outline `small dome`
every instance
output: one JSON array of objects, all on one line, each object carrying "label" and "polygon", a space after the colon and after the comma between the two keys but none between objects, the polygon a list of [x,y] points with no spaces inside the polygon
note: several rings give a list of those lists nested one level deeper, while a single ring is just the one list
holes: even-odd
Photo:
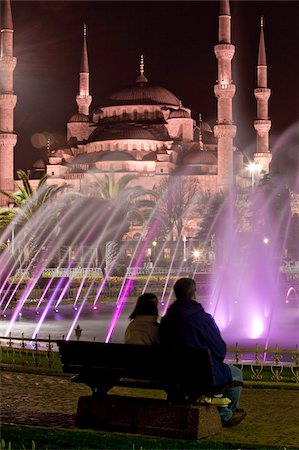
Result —
[{"label": "small dome", "polygon": [[201,130],[204,131],[211,132],[211,133],[213,132],[210,126],[207,122],[201,122]]},{"label": "small dome", "polygon": [[144,161],[156,161],[157,157],[156,159],[156,152],[152,151],[154,152],[147,153],[142,159]]},{"label": "small dome", "polygon": [[85,114],[81,113],[77,113],[73,115],[69,120],[69,122],[89,122],[89,120],[87,116]]},{"label": "small dome", "polygon": [[159,148],[157,153],[160,154],[168,154],[167,151],[166,147],[164,145],[160,148]]},{"label": "small dome", "polygon": [[173,110],[170,112],[169,119],[178,118],[190,118],[190,116],[188,112],[185,110],[180,108],[177,110]]}]

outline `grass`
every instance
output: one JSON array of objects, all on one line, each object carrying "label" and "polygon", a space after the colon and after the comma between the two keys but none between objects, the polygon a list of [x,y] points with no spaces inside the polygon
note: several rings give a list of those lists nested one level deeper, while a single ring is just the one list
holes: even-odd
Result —
[{"label": "grass", "polygon": [[[8,448],[8,442],[11,442],[11,450],[28,449],[32,449],[32,441],[34,441],[36,450],[41,450],[46,449],[50,450],[61,449],[65,450],[72,449],[81,450],[104,449],[127,449],[134,450],[165,449],[234,449],[240,449],[240,444],[227,444],[216,442],[213,438],[198,440],[190,440],[159,438],[154,438],[136,435],[116,433],[98,432],[90,430],[85,431],[77,430],[65,430],[48,428],[21,426],[15,426],[1,425],[1,439],[4,439],[6,444],[5,448]],[[252,449],[271,450],[270,447],[253,446],[247,447],[242,444],[241,450]],[[283,449],[283,447],[272,447],[273,450]]]}]

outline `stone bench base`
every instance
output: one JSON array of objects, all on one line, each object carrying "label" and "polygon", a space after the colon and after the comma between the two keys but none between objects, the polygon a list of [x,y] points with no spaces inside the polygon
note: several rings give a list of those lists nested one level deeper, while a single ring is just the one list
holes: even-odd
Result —
[{"label": "stone bench base", "polygon": [[107,395],[102,397],[92,396],[88,396],[80,397],[78,403],[76,423],[79,428],[90,428],[99,430],[124,432],[188,439],[197,439],[205,437],[221,432],[222,428],[220,417],[217,408],[212,405],[184,406],[170,405],[166,400],[135,397],[131,397]]}]

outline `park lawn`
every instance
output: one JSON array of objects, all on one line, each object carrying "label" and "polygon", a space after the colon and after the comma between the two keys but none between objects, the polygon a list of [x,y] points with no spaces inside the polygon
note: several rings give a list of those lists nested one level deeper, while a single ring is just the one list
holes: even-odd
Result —
[{"label": "park lawn", "polygon": [[[78,450],[107,449],[123,449],[138,450],[161,449],[220,449],[240,449],[240,444],[230,444],[214,441],[212,437],[208,439],[194,440],[173,439],[149,437],[127,434],[102,432],[98,432],[91,430],[66,430],[51,428],[20,426],[2,425],[0,430],[2,443],[0,446],[0,450],[7,450],[10,441],[11,445],[11,450],[30,450],[35,448],[37,450],[50,450],[61,449],[65,450],[74,449]],[[242,450],[250,449],[267,450],[277,450],[282,447],[270,447],[253,446],[247,447],[242,444]]]}]

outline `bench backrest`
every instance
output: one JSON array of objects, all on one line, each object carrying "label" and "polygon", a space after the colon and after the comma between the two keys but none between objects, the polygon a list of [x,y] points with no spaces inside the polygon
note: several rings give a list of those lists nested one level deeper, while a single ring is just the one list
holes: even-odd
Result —
[{"label": "bench backrest", "polygon": [[95,374],[107,378],[109,375],[114,378],[129,378],[162,381],[166,380],[176,383],[200,384],[203,386],[211,386],[215,384],[214,376],[210,353],[208,350],[188,349],[177,349],[164,348],[160,346],[149,346],[109,343],[110,344],[103,343],[80,341],[61,341],[57,341],[64,373],[85,373]]}]

